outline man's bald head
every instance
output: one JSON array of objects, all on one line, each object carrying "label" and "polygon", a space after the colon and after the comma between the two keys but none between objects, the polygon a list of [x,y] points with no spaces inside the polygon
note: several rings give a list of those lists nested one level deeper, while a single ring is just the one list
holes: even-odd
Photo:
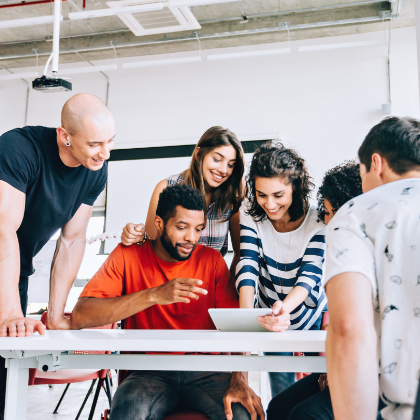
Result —
[{"label": "man's bald head", "polygon": [[61,127],[57,127],[57,140],[60,151],[60,156],[65,164],[73,167],[82,165],[91,170],[95,171],[102,168],[103,164],[110,156],[110,152],[113,148],[115,133],[115,125],[113,116],[104,102],[95,96],[90,94],[77,94],[67,101],[63,108],[61,118]]},{"label": "man's bald head", "polygon": [[64,104],[61,115],[61,125],[70,135],[74,136],[90,130],[92,123],[95,126],[107,125],[111,123],[113,124],[113,117],[110,111],[103,101],[94,95],[84,93],[75,95]]}]

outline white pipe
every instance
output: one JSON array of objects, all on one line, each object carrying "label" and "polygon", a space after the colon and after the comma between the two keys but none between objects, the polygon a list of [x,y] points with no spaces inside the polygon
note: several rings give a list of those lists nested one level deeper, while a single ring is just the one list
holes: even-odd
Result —
[{"label": "white pipe", "polygon": [[61,5],[61,0],[54,0],[54,20],[53,43],[53,55],[52,70],[54,77],[58,71],[59,55],[60,30]]},{"label": "white pipe", "polygon": [[[418,67],[419,87],[420,88],[420,0],[415,0],[415,12],[416,28],[417,48]],[[420,97],[420,89],[419,90],[419,99]]]}]

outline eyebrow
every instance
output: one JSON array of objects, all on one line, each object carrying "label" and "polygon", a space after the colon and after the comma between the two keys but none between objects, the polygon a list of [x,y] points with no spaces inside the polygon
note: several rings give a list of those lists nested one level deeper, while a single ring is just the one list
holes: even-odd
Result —
[{"label": "eyebrow", "polygon": [[[226,157],[222,154],[218,152],[214,152],[214,153],[219,155],[223,158],[224,158]],[[228,162],[232,161],[236,162],[236,159],[232,159]]]},{"label": "eyebrow", "polygon": [[[98,141],[92,141],[87,143],[90,144],[102,143],[104,142]],[[111,138],[112,139],[110,139],[105,142],[108,142],[114,139],[116,135],[115,133]]]},{"label": "eyebrow", "polygon": [[[280,191],[272,193],[273,194],[277,194],[285,192],[285,190],[280,190]],[[268,195],[265,193],[261,191],[257,190],[255,191],[261,194]]]},{"label": "eyebrow", "polygon": [[[189,223],[182,221],[178,221],[180,222],[176,222],[176,224],[182,224],[189,225]],[[204,223],[200,224],[197,226],[204,226]]]}]

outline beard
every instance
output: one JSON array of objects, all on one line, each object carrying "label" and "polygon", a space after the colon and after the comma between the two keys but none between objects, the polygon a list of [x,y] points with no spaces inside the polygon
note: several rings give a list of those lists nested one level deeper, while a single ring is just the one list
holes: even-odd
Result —
[{"label": "beard", "polygon": [[193,247],[191,252],[185,257],[181,256],[179,253],[177,248],[179,245],[177,244],[174,246],[171,241],[168,235],[167,234],[166,229],[164,226],[162,234],[160,239],[163,247],[170,256],[175,259],[179,261],[185,261],[189,259],[197,244],[193,244]]}]

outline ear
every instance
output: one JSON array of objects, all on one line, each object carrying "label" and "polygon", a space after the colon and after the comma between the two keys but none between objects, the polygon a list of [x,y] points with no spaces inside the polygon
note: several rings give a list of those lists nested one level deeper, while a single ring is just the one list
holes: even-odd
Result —
[{"label": "ear", "polygon": [[69,136],[66,130],[62,127],[58,127],[56,130],[57,134],[57,136],[60,142],[64,145],[66,145],[66,144],[69,140],[68,138]]},{"label": "ear", "polygon": [[157,230],[158,234],[161,234],[163,230],[164,226],[164,222],[162,218],[159,216],[155,216],[154,224]]},{"label": "ear", "polygon": [[195,154],[195,158],[198,159],[198,155],[200,148],[201,147],[196,147],[194,152]]},{"label": "ear", "polygon": [[371,171],[375,176],[378,180],[382,180],[384,172],[384,162],[385,164],[384,158],[377,153],[372,154],[371,163]]}]

